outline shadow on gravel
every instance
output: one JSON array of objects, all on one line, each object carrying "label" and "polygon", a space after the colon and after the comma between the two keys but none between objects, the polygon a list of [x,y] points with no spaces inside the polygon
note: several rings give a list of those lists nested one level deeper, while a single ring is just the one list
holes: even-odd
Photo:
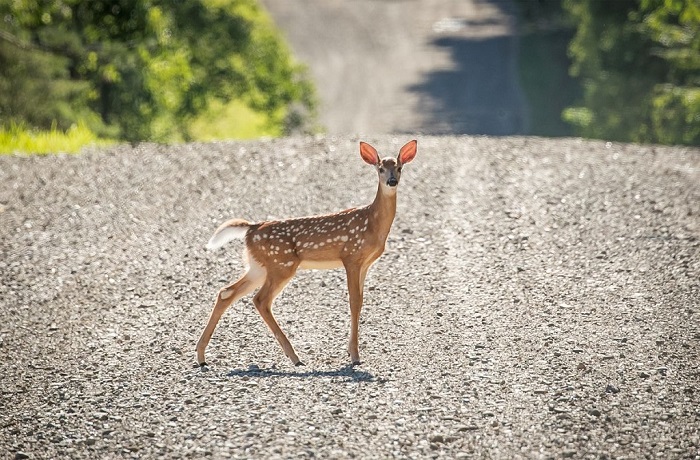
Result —
[{"label": "shadow on gravel", "polygon": [[351,365],[347,365],[337,370],[321,371],[286,371],[274,369],[262,369],[252,364],[248,369],[235,369],[228,372],[227,377],[234,377],[269,378],[271,377],[288,378],[305,378],[344,377],[346,381],[367,382],[372,382],[377,381],[374,375],[368,372],[356,369]]}]

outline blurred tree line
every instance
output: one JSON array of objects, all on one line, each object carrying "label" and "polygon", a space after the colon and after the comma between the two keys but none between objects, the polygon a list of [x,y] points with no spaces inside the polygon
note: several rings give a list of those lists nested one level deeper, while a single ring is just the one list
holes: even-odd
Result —
[{"label": "blurred tree line", "polygon": [[576,126],[583,136],[625,141],[688,144],[700,144],[700,2],[696,0],[621,0],[611,1],[589,0],[566,0],[565,6],[578,23],[577,31],[569,49],[573,62],[571,72],[582,79],[584,95],[581,106],[568,109],[564,114],[565,118]]},{"label": "blurred tree line", "polygon": [[571,63],[569,70],[580,86],[580,94],[562,114],[564,119],[573,126],[575,134],[585,137],[624,141],[699,145],[700,141],[700,1],[694,0],[519,0],[527,26],[565,13],[565,26],[573,29],[574,35],[568,46],[568,52]]},{"label": "blurred tree line", "polygon": [[78,122],[84,123],[99,136],[127,140],[179,141],[192,139],[191,122],[213,105],[235,101],[249,111],[262,115],[269,128],[280,134],[303,125],[314,112],[313,88],[303,69],[294,63],[267,16],[261,12],[255,0],[194,0],[179,2],[156,0],[0,0],[0,125],[23,123],[31,127],[65,129]]}]

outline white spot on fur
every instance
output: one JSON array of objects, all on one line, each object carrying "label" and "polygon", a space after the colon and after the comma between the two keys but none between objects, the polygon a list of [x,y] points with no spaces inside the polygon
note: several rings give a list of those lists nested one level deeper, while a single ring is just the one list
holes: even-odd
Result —
[{"label": "white spot on fur", "polygon": [[341,237],[340,235],[340,240],[344,242],[347,242],[349,238],[348,237],[347,235],[342,235]]}]

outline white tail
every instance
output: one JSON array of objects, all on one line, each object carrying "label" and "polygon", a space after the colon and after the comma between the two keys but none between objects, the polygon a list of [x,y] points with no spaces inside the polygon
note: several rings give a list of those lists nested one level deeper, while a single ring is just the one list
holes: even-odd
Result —
[{"label": "white tail", "polygon": [[260,287],[253,300],[257,310],[290,359],[297,365],[302,364],[291,344],[277,323],[271,311],[272,302],[300,267],[318,269],[345,267],[350,300],[351,328],[348,351],[353,364],[360,364],[358,341],[360,312],[362,307],[364,282],[368,269],[382,253],[396,212],[396,191],[403,165],[413,160],[417,152],[417,141],[413,140],[402,147],[397,158],[380,159],[376,150],[368,143],[360,142],[360,154],[363,160],[376,168],[379,181],[376,197],[370,205],[345,210],[334,214],[255,223],[237,219],[231,219],[218,228],[207,245],[209,249],[220,247],[235,238],[245,238],[248,271],[240,279],[220,290],[213,311],[197,345],[197,358],[200,365],[205,366],[205,350],[221,316],[232,303]]},{"label": "white tail", "polygon": [[244,238],[250,226],[250,223],[244,220],[238,219],[231,219],[220,226],[215,232],[205,247],[208,249],[217,249],[223,246],[227,243],[235,239],[240,239]]}]

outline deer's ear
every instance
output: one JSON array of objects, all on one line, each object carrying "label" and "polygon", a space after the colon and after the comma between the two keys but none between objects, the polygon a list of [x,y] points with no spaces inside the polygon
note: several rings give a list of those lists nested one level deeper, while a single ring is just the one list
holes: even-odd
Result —
[{"label": "deer's ear", "polygon": [[404,145],[401,149],[398,156],[398,163],[403,164],[408,163],[413,160],[416,155],[417,151],[417,140],[412,140]]},{"label": "deer's ear", "polygon": [[368,164],[375,165],[379,164],[380,160],[379,156],[375,148],[369,144],[364,142],[360,142],[360,153],[363,160]]}]

